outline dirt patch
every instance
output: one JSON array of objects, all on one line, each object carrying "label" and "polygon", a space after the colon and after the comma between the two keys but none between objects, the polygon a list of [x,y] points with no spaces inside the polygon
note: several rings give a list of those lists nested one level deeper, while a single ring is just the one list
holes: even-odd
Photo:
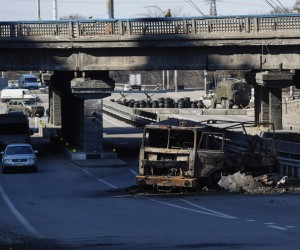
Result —
[{"label": "dirt patch", "polygon": [[38,239],[14,234],[10,232],[0,231],[0,250],[31,250],[65,250],[70,249],[70,248],[62,246],[53,241],[44,239]]}]

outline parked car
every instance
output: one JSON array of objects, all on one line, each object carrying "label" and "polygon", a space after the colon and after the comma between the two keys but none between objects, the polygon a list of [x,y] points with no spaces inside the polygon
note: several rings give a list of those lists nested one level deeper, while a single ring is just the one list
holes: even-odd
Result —
[{"label": "parked car", "polygon": [[132,90],[132,89],[131,85],[125,85],[123,89],[124,91],[128,91]]},{"label": "parked car", "polygon": [[1,102],[6,103],[4,102],[8,102],[11,100],[24,100],[22,101],[28,100],[39,101],[40,99],[40,98],[29,90],[27,89],[22,89],[15,87],[7,87],[1,91],[0,98]]},{"label": "parked car", "polygon": [[8,102],[7,107],[7,113],[9,113],[17,111],[22,111],[29,116],[33,116],[32,117],[36,116],[40,117],[44,116],[45,110],[45,108],[41,105],[40,105],[33,101],[29,100],[25,101],[19,100],[12,100]]},{"label": "parked car", "polygon": [[20,143],[16,144],[10,144],[6,146],[5,150],[1,152],[2,158],[2,173],[7,173],[8,170],[30,170],[36,172],[37,170],[37,159],[36,155],[39,151],[33,149],[31,145],[27,143]]}]

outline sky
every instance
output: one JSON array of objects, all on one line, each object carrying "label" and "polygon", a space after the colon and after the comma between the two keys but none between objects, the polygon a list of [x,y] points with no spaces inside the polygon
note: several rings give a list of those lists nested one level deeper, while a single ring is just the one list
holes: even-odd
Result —
[{"label": "sky", "polygon": [[[172,13],[181,13],[181,16],[201,16],[200,12],[190,3],[190,0],[114,0],[114,16],[116,19],[125,18],[140,18],[145,17],[151,12],[163,12],[170,8]],[[65,16],[69,16],[74,14],[78,14],[85,17],[91,17],[95,19],[103,19],[107,18],[106,7],[106,0],[57,0],[58,11],[57,9],[58,18]],[[217,15],[243,15],[262,14],[269,13],[272,9],[266,2],[265,0],[217,0]],[[0,0],[1,5],[0,12],[0,21],[37,20],[37,4],[38,0]],[[40,0],[40,11],[42,20],[53,20],[53,0]],[[209,9],[210,7],[206,0],[191,0],[204,15],[209,15]],[[267,0],[277,4],[281,3],[287,7],[292,7],[297,0]]]}]

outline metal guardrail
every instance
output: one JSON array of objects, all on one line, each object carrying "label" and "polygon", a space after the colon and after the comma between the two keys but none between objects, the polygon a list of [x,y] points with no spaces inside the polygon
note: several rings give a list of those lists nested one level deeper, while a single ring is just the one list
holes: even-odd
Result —
[{"label": "metal guardrail", "polygon": [[158,118],[156,114],[149,112],[131,108],[114,102],[103,100],[103,112],[119,120],[137,127],[142,127],[150,123],[156,122]]},{"label": "metal guardrail", "polygon": [[110,36],[117,35],[128,36],[139,35],[157,35],[182,34],[191,35],[222,34],[226,33],[231,34],[257,34],[261,32],[268,33],[275,37],[276,32],[289,31],[299,31],[300,23],[300,14],[289,14],[287,15],[272,15],[250,16],[197,17],[171,18],[147,18],[125,19],[78,20],[38,21],[1,22],[0,23],[0,38],[46,37],[51,38],[63,37],[74,38],[96,37],[110,35]]},{"label": "metal guardrail", "polygon": [[276,148],[279,162],[280,162],[281,167],[281,171],[283,175],[286,175],[293,178],[298,179],[300,178],[300,143],[294,142],[281,141],[277,140],[276,143]]},{"label": "metal guardrail", "polygon": [[284,175],[297,179],[299,179],[300,178],[299,173],[300,175],[300,160],[290,159],[291,158],[278,157],[279,163],[280,161],[281,169],[281,174]]}]

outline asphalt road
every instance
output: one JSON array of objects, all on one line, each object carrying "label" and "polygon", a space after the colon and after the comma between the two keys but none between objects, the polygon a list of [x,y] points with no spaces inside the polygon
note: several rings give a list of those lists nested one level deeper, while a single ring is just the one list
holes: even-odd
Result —
[{"label": "asphalt road", "polygon": [[116,149],[119,157],[127,163],[127,167],[118,168],[80,167],[60,153],[48,141],[37,137],[33,138],[33,145],[38,151],[39,169],[38,173],[18,173],[0,174],[0,249],[155,249],[295,249],[299,249],[300,225],[300,200],[298,194],[258,195],[227,194],[201,195],[188,195],[184,194],[170,195],[163,194],[154,196],[134,195],[124,192],[124,188],[134,185],[138,167],[138,151],[142,131],[104,115],[104,129],[105,147]]}]

